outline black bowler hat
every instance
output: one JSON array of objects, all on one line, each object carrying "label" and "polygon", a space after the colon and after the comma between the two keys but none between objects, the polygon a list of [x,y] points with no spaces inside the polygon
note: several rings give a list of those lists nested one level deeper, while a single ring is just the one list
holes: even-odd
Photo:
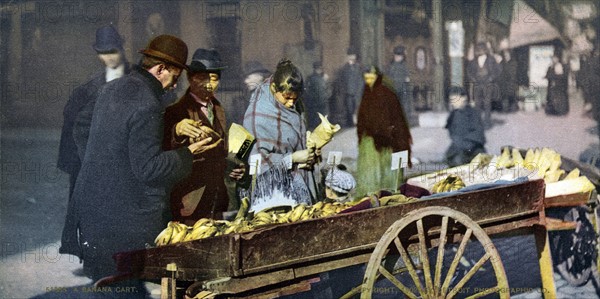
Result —
[{"label": "black bowler hat", "polygon": [[393,54],[396,55],[405,55],[405,47],[401,46],[396,46],[393,50]]},{"label": "black bowler hat", "polygon": [[209,49],[198,48],[193,55],[191,63],[188,67],[190,72],[202,72],[219,71],[228,67],[222,63],[219,53],[213,49],[207,50]]},{"label": "black bowler hat", "polygon": [[111,25],[107,25],[99,28],[96,31],[96,41],[92,46],[96,52],[102,53],[103,52],[108,52],[116,50],[122,50],[122,44],[123,42],[119,34],[115,28]]},{"label": "black bowler hat", "polygon": [[188,49],[186,44],[180,39],[174,36],[168,35],[159,35],[150,41],[145,49],[138,51],[147,56],[153,57],[176,66],[183,69],[187,69],[186,62],[188,54]]}]

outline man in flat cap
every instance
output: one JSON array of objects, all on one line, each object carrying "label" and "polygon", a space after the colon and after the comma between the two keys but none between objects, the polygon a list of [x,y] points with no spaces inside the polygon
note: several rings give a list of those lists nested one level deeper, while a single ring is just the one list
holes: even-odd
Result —
[{"label": "man in flat cap", "polygon": [[[89,81],[74,89],[65,106],[63,113],[64,119],[60,142],[57,166],[59,169],[69,174],[70,180],[68,209],[66,219],[67,222],[72,220],[73,215],[73,204],[71,199],[76,180],[81,166],[81,160],[79,156],[73,134],[76,116],[86,105],[92,101],[100,87],[106,83],[119,78],[131,71],[129,65],[124,56],[123,43],[118,31],[111,25],[98,28],[96,32],[96,40],[92,47],[95,51],[104,68],[93,76]],[[77,255],[77,251],[70,250],[78,246],[70,246],[64,241],[64,246],[59,249],[60,253]]]},{"label": "man in flat cap", "polygon": [[355,116],[362,96],[364,85],[364,81],[362,75],[362,67],[359,61],[358,51],[352,47],[347,50],[347,62],[336,72],[333,93],[333,97],[329,102],[330,119],[332,123],[336,123],[345,128],[354,126],[355,122]]},{"label": "man in flat cap", "polygon": [[393,50],[393,59],[388,69],[387,74],[392,81],[395,92],[405,113],[409,123],[411,123],[412,115],[412,89],[410,79],[410,72],[406,63],[406,59],[405,48],[402,46],[396,46]]},{"label": "man in flat cap", "polygon": [[[229,200],[224,178],[227,167],[227,129],[224,109],[215,96],[220,80],[221,71],[228,67],[221,60],[219,53],[215,50],[199,48],[195,52],[187,72],[189,87],[185,94],[174,104],[167,108],[164,117],[165,126],[163,146],[165,150],[175,149],[188,146],[196,140],[200,140],[208,136],[221,141],[218,146],[210,150],[195,155],[191,174],[176,184],[171,193],[171,210],[174,220],[191,225],[201,218],[223,219],[222,213],[228,210]],[[240,180],[243,173],[243,166],[226,174],[233,179]]]},{"label": "man in flat cap", "polygon": [[[168,218],[168,207],[167,194],[172,184],[190,174],[194,154],[217,147],[221,141],[213,141],[209,138],[172,151],[162,151],[164,106],[160,103],[160,98],[166,90],[174,87],[182,70],[186,68],[187,46],[181,39],[168,35],[160,35],[151,40],[145,49],[140,51],[143,55],[139,65],[123,78],[109,82],[100,89],[95,105],[85,154],[73,194],[76,215],[75,221],[66,224],[63,240],[73,242],[77,239],[79,254],[83,259],[84,273],[95,281],[117,273],[112,255],[121,252],[147,248],[166,225]],[[127,299],[145,295],[126,293]]]}]

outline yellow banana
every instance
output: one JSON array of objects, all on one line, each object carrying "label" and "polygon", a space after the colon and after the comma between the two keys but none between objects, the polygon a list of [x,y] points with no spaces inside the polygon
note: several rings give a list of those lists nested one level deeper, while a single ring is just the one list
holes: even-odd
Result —
[{"label": "yellow banana", "polygon": [[575,168],[566,175],[566,176],[563,180],[573,179],[579,177],[580,175],[580,170],[577,168]]},{"label": "yellow banana", "polygon": [[320,201],[315,204],[313,206],[314,209],[322,209],[322,208],[324,204],[324,202],[322,201]]},{"label": "yellow banana", "polygon": [[241,201],[240,207],[236,216],[235,219],[241,219],[246,218],[249,207],[249,199],[248,197],[244,197]]},{"label": "yellow banana", "polygon": [[306,208],[306,205],[304,204],[299,204],[294,208],[292,213],[290,216],[290,220],[291,222],[295,222],[299,220],[301,217]]},{"label": "yellow banana", "polygon": [[169,244],[170,241],[172,236],[173,231],[173,227],[169,225],[162,231],[161,231],[154,241],[157,246],[161,246]]},{"label": "yellow banana", "polygon": [[214,220],[207,218],[202,218],[198,220],[194,223],[192,229],[196,229],[197,227],[204,226],[206,224],[211,223],[212,225],[213,221]]},{"label": "yellow banana", "polygon": [[200,239],[205,238],[207,238],[215,235],[218,231],[217,227],[211,226],[209,227],[200,235]]},{"label": "yellow banana", "polygon": [[187,226],[184,224],[180,223],[176,223],[174,226],[174,232],[170,243],[172,244],[180,242],[184,240],[186,235],[187,235]]}]

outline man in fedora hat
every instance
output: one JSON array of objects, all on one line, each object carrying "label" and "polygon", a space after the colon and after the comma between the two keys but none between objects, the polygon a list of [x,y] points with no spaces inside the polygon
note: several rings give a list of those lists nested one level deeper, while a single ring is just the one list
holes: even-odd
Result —
[{"label": "man in fedora hat", "polygon": [[[189,87],[185,94],[174,104],[167,108],[164,116],[165,122],[163,147],[168,150],[189,146],[192,142],[211,136],[215,140],[223,140],[219,145],[211,150],[194,155],[194,161],[191,174],[176,184],[171,193],[171,210],[174,220],[193,225],[198,219],[203,218],[221,219],[228,208],[229,200],[224,178],[227,167],[227,143],[225,111],[215,96],[220,80],[221,71],[226,68],[217,51],[199,48],[195,51],[187,73]],[[243,165],[228,174],[231,178],[238,180],[242,177],[244,171]]]},{"label": "man in fedora hat", "polygon": [[[97,29],[95,42],[92,46],[104,67],[101,71],[95,74],[90,80],[74,89],[69,98],[63,110],[64,121],[61,135],[57,166],[61,170],[69,174],[70,178],[69,199],[66,221],[71,221],[73,216],[73,204],[71,198],[75,184],[81,165],[81,160],[78,154],[76,143],[73,134],[75,130],[84,130],[77,125],[75,121],[78,114],[91,102],[102,85],[113,80],[121,77],[130,71],[129,64],[124,57],[123,42],[118,32],[111,24]],[[77,255],[77,250],[73,251],[72,249],[77,247],[77,243],[71,246],[63,238],[63,245],[60,249],[60,253],[73,254]]]},{"label": "man in fedora hat", "polygon": [[[115,253],[147,248],[169,220],[167,194],[172,184],[187,176],[191,171],[194,154],[218,147],[223,141],[210,138],[170,151],[162,151],[164,105],[159,101],[165,90],[174,87],[182,70],[186,68],[187,46],[181,39],[170,35],[160,35],[151,40],[145,49],[140,51],[143,55],[139,67],[135,67],[130,74],[106,84],[100,89],[95,104],[89,136],[80,172],[73,193],[76,215],[76,220],[73,227],[65,228],[71,240],[78,240],[80,253],[83,258],[84,273],[95,281],[117,273],[113,257]],[[127,297],[132,298],[135,294],[127,293]]]}]

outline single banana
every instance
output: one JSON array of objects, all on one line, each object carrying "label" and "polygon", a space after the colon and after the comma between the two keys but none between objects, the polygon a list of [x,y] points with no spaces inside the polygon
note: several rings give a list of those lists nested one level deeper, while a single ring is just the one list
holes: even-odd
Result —
[{"label": "single banana", "polygon": [[213,222],[213,220],[208,218],[202,218],[198,220],[194,223],[192,229],[196,229],[198,227],[203,226],[210,223],[211,225]]},{"label": "single banana", "polygon": [[169,244],[170,241],[172,236],[173,230],[172,226],[169,226],[169,225],[162,231],[161,231],[154,241],[157,246],[161,246]]},{"label": "single banana", "polygon": [[580,170],[577,168],[575,168],[567,174],[563,180],[573,179],[579,177],[580,175]]},{"label": "single banana", "polygon": [[206,229],[200,237],[200,239],[207,238],[215,235],[218,231],[219,230],[215,227],[213,226],[209,226],[207,230]]},{"label": "single banana", "polygon": [[322,201],[320,201],[315,204],[313,206],[314,209],[322,209],[322,208],[324,204],[324,202]]},{"label": "single banana", "polygon": [[306,205],[304,204],[299,204],[294,208],[292,213],[290,217],[290,221],[293,222],[294,222],[298,221],[301,217],[306,208]]},{"label": "single banana", "polygon": [[186,225],[181,223],[176,223],[176,225],[174,227],[174,233],[171,240],[171,244],[177,243],[182,241],[184,240],[186,235],[187,235],[187,230],[188,230]]},{"label": "single banana", "polygon": [[240,207],[236,216],[235,219],[242,219],[246,218],[249,207],[249,204],[250,202],[248,197],[244,197],[241,201]]}]

